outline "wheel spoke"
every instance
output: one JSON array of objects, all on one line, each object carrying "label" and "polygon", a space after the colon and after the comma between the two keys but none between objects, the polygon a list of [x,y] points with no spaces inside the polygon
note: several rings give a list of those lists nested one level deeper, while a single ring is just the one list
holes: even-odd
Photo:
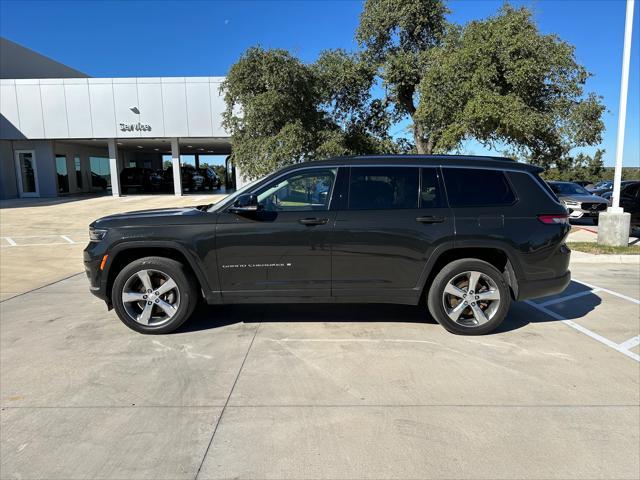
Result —
[{"label": "wheel spoke", "polygon": [[175,313],[176,312],[176,308],[172,305],[160,299],[158,299],[159,301],[155,304],[159,307],[166,313],[168,317],[172,317]]},{"label": "wheel spoke", "polygon": [[465,309],[466,309],[468,305],[467,305],[462,302],[461,302],[452,309],[448,311],[447,312],[448,315],[452,320],[457,321],[460,316]]},{"label": "wheel spoke", "polygon": [[145,291],[149,291],[153,289],[153,288],[149,274],[147,270],[142,270],[137,273],[138,277],[142,283],[144,287]]},{"label": "wheel spoke", "polygon": [[142,301],[146,301],[146,299],[142,297],[146,294],[144,294],[139,292],[131,291],[124,291],[122,294],[122,299],[123,303],[137,302]]},{"label": "wheel spoke", "polygon": [[498,290],[490,290],[478,293],[476,291],[476,301],[496,300],[500,300],[500,294]]},{"label": "wheel spoke", "polygon": [[488,319],[483,311],[477,303],[475,305],[471,305],[472,311],[475,319],[478,325],[482,325],[488,321]]},{"label": "wheel spoke", "polygon": [[153,304],[150,305],[147,303],[138,318],[138,322],[143,324],[145,325],[149,325],[149,320],[150,320],[153,308]]},{"label": "wheel spoke", "polygon": [[459,288],[451,283],[448,283],[446,286],[444,291],[449,294],[459,298],[463,298],[463,297],[466,293],[465,291]]},{"label": "wheel spoke", "polygon": [[172,279],[168,279],[164,284],[157,288],[156,292],[158,292],[158,295],[162,295],[167,292],[177,287],[177,286],[176,282]]},{"label": "wheel spoke", "polygon": [[472,271],[471,271],[469,275],[469,282],[468,291],[474,291],[474,293],[477,289],[478,282],[481,276],[480,272]]}]

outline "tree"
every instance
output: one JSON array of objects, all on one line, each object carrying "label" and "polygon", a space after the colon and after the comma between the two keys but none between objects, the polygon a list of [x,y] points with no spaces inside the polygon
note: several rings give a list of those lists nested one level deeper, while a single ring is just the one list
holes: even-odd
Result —
[{"label": "tree", "polygon": [[442,0],[366,0],[355,37],[363,50],[362,55],[365,61],[372,63],[386,86],[389,100],[392,103],[396,121],[406,116],[413,118],[413,136],[418,153],[431,153],[433,149],[429,132],[424,131],[425,124],[414,119],[417,109],[418,96],[417,89],[428,66],[425,61],[429,52],[443,43],[447,29],[445,16],[449,11]]},{"label": "tree", "polygon": [[[599,97],[583,92],[589,73],[576,61],[573,47],[554,35],[544,35],[539,32],[528,9],[505,5],[494,16],[461,26],[450,24],[445,17],[449,12],[443,0],[366,0],[355,36],[361,49],[354,53],[338,50],[323,52],[315,63],[305,64],[284,50],[265,50],[258,47],[250,48],[231,69],[221,88],[225,94],[226,109],[223,124],[232,136],[234,162],[248,178],[254,178],[289,163],[337,155],[404,152],[445,153],[459,149],[465,140],[474,139],[488,146],[500,146],[510,149],[515,156],[546,167],[555,166],[560,171],[570,170],[575,160],[571,155],[572,148],[599,144],[604,126],[601,118],[604,108]],[[414,145],[403,139],[394,139],[389,133],[396,124],[411,120]],[[380,88],[384,88],[384,96],[373,96]]]},{"label": "tree", "polygon": [[461,29],[451,28],[443,44],[425,54],[426,67],[418,89],[420,104],[413,118],[420,125],[428,143],[427,153],[449,151],[459,146],[464,139],[473,138],[487,145],[505,144],[533,163],[545,166],[561,163],[574,147],[599,144],[604,126],[601,118],[604,108],[599,98],[593,94],[583,95],[583,87],[589,73],[575,61],[573,47],[554,36],[540,34],[532,20],[530,12],[524,8],[516,9],[506,4],[495,17],[473,22]]},{"label": "tree", "polygon": [[317,63],[307,66],[284,50],[264,50],[258,46],[247,50],[236,64],[232,66],[221,88],[225,95],[226,109],[223,115],[223,125],[231,134],[233,149],[232,160],[246,178],[258,178],[278,168],[292,163],[337,155],[376,153],[395,151],[399,148],[389,136],[382,103],[371,98],[371,88],[374,75],[372,69],[352,55],[340,50],[323,52]]},{"label": "tree", "polygon": [[602,180],[605,174],[605,169],[603,161],[604,150],[598,148],[593,156],[583,153],[579,153],[574,157],[566,156],[559,165],[556,165],[545,172],[545,178],[551,180],[576,181],[580,180],[584,181],[595,182]]}]

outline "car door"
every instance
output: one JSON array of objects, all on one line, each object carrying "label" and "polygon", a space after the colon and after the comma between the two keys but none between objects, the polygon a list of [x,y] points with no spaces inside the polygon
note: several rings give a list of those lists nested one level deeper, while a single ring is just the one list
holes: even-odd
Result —
[{"label": "car door", "polygon": [[259,211],[251,213],[234,213],[227,209],[219,214],[216,229],[216,246],[218,270],[223,299],[227,301],[255,301],[260,297],[267,297],[270,302],[276,297],[297,297],[309,299],[329,298],[331,285],[330,234],[333,228],[335,213],[330,207],[338,168],[317,168],[298,169],[279,177],[251,192],[258,196]]},{"label": "car door", "polygon": [[401,303],[415,301],[420,292],[427,273],[426,265],[435,249],[446,244],[453,244],[453,218],[446,202],[438,167],[425,168],[406,166],[352,166],[349,173],[347,200],[337,213],[332,243],[332,295],[340,300],[395,301]]},{"label": "car door", "polygon": [[640,183],[629,184],[629,185],[622,189],[620,196],[620,205],[624,211],[631,214],[631,220],[632,224],[638,224],[640,221]]}]

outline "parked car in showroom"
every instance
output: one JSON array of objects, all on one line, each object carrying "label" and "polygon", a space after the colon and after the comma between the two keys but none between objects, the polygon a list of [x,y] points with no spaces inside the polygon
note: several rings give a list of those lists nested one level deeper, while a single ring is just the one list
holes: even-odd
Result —
[{"label": "parked car in showroom", "polygon": [[204,180],[202,186],[204,189],[208,190],[219,189],[222,183],[219,177],[213,168],[208,166],[199,168],[198,171]]},{"label": "parked car in showroom", "polygon": [[91,292],[105,301],[128,327],[142,333],[159,334],[173,331],[189,318],[200,298],[210,304],[256,303],[387,303],[421,305],[446,329],[457,334],[481,335],[496,329],[507,315],[511,301],[548,296],[563,291],[570,282],[569,262],[570,251],[565,242],[570,229],[567,210],[540,177],[541,167],[492,157],[391,155],[340,158],[292,165],[245,186],[216,204],[135,212],[104,217],[90,224],[90,241],[83,255]]},{"label": "parked car in showroom", "polygon": [[103,189],[101,190],[105,190],[108,188],[108,184],[107,180],[103,177],[92,171],[91,174],[91,183],[92,187],[99,188]]},{"label": "parked car in showroom", "polygon": [[151,175],[154,173],[152,169],[136,167],[129,167],[122,170],[120,174],[121,189],[123,193],[127,193],[132,189],[143,192],[148,192],[152,190]]},{"label": "parked car in showroom", "polygon": [[593,194],[580,185],[570,182],[548,181],[549,186],[569,212],[569,218],[577,219],[582,218],[590,218],[597,219],[600,212],[605,211],[608,205],[607,201],[601,197]]},{"label": "parked car in showroom", "polygon": [[[195,190],[198,184],[202,182],[202,178],[194,180],[195,168],[188,165],[183,165],[180,167],[181,179],[181,186],[184,191],[191,191]],[[173,168],[169,166],[164,172],[163,181],[165,190],[173,190],[174,183],[173,182]]]}]

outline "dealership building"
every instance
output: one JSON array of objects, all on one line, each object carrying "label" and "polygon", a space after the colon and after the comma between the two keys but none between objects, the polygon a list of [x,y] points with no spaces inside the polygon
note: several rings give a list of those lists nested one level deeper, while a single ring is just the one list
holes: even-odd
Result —
[{"label": "dealership building", "polygon": [[[182,195],[180,165],[186,159],[197,168],[210,156],[229,155],[231,151],[230,137],[221,124],[225,104],[219,89],[224,77],[180,77],[94,78],[5,39],[0,39],[0,198],[43,197],[109,191],[116,197],[123,193],[120,175],[124,168],[135,167],[157,170],[171,169],[172,178],[171,193]],[[233,183],[237,172],[231,168],[233,175],[228,176],[228,183]]]}]

